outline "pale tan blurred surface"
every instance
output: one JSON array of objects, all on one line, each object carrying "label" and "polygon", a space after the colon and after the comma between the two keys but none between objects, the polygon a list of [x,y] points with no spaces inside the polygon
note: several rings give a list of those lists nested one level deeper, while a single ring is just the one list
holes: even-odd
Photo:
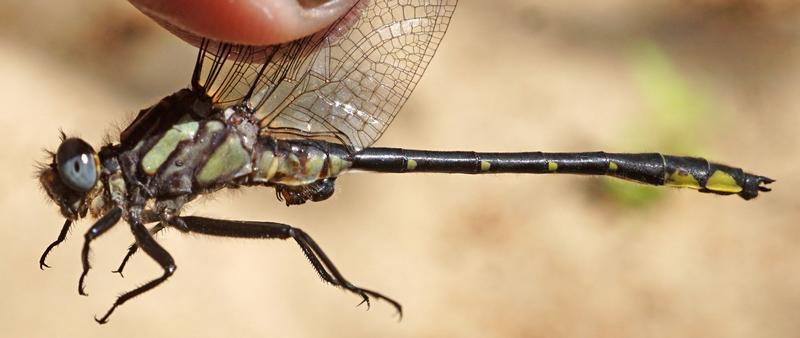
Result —
[{"label": "pale tan blurred surface", "polygon": [[718,1],[559,1],[461,1],[446,37],[420,85],[379,145],[437,149],[584,151],[666,151],[669,146],[655,141],[661,130],[658,99],[648,98],[648,55],[665,56],[689,91],[689,105],[706,114],[693,118],[673,142],[695,144],[689,151],[776,178],[775,191],[748,202],[672,189],[639,207],[616,201],[597,179],[546,176],[348,175],[338,180],[337,192],[330,201],[286,209],[268,189],[224,193],[192,205],[188,213],[239,219],[272,220],[300,226],[316,239],[352,281],[393,296],[404,305],[406,317],[397,324],[388,305],[376,302],[370,311],[354,307],[358,298],[322,284],[292,242],[212,239],[170,231],[158,238],[177,260],[178,272],[166,284],[120,307],[107,326],[96,326],[91,316],[105,311],[116,295],[158,275],[158,267],[141,254],[133,258],[124,279],[108,272],[116,267],[132,237],[122,224],[94,244],[87,298],[76,295],[81,239],[90,221],[81,222],[49,259],[52,269],[39,271],[37,261],[44,247],[56,237],[62,221],[32,178],[33,163],[45,157],[41,149],[58,147],[58,127],[98,145],[104,134],[124,125],[137,110],[186,85],[195,51],[162,31],[126,3],[95,0],[64,4],[16,1],[0,3],[0,100],[3,104],[0,190],[2,201],[0,336],[7,337],[560,337],[796,337],[800,331],[800,203],[797,199],[800,113],[800,8],[792,2]]}]

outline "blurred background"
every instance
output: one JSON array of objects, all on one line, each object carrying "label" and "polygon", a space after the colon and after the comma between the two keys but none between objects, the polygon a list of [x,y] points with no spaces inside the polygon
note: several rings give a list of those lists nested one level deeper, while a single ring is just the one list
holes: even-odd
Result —
[{"label": "blurred background", "polygon": [[112,273],[133,238],[125,225],[118,226],[93,244],[93,267],[86,281],[90,297],[77,296],[82,236],[91,222],[79,222],[66,242],[51,252],[48,271],[39,271],[37,258],[57,234],[63,221],[34,178],[34,164],[59,145],[58,128],[99,145],[106,134],[115,135],[138,111],[188,84],[196,50],[163,30],[124,1],[9,1],[0,2],[0,100],[3,104],[0,191],[0,211],[5,216],[0,231],[0,328],[6,337],[280,336],[284,337],[796,337],[800,329],[800,215],[798,161],[800,154],[800,2],[775,0],[575,1],[461,1],[445,38],[416,91],[378,145],[441,150],[658,152],[702,156],[775,178],[774,191],[751,201],[703,194],[688,190],[642,187],[606,179],[568,176],[346,175],[337,181],[337,193],[329,201],[288,208],[276,200],[270,188],[221,193],[192,205],[185,213],[234,219],[279,221],[301,227],[312,235],[354,283],[391,295],[404,305],[405,317],[398,324],[389,305],[377,301],[367,312],[357,297],[321,283],[294,243],[207,238],[168,231],[158,238],[177,260],[179,270],[166,284],[120,307],[105,327],[96,325],[91,316],[104,313],[118,295],[160,274],[157,264],[139,254],[131,260],[124,279]]}]

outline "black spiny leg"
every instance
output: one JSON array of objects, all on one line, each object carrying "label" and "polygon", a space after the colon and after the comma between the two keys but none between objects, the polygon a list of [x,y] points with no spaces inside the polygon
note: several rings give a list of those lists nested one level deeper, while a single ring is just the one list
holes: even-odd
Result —
[{"label": "black spiny leg", "polygon": [[341,287],[362,297],[362,303],[369,305],[369,296],[387,301],[397,310],[402,318],[402,306],[394,300],[374,291],[357,287],[349,282],[338,270],[333,263],[314,240],[302,230],[285,224],[270,222],[257,222],[222,220],[199,217],[176,217],[177,226],[191,232],[217,236],[245,238],[282,239],[292,238],[296,241],[316,271],[323,280],[335,286]]},{"label": "black spiny leg", "polygon": [[55,247],[64,241],[72,224],[71,220],[67,219],[63,225],[58,236],[56,240],[49,245],[45,250],[41,256],[39,262],[41,271],[42,269],[43,271],[45,267],[49,268],[50,266],[45,263],[46,258],[50,251]]},{"label": "black spiny leg", "polygon": [[[118,273],[122,277],[124,277],[122,272],[127,263],[131,256],[135,254],[138,250],[138,247],[136,243],[132,243],[129,247],[127,252],[119,266],[116,270],[112,271],[112,273]],[[159,223],[148,231],[151,235],[155,235],[162,230],[166,228],[163,223]]]},{"label": "black spiny leg", "polygon": [[164,271],[163,275],[135,289],[125,293],[118,297],[110,309],[100,318],[94,318],[98,323],[102,324],[106,323],[109,317],[117,307],[123,304],[127,301],[157,286],[169,278],[176,271],[176,266],[173,259],[169,253],[155,241],[148,229],[138,220],[133,220],[130,225],[136,240],[136,245],[141,248],[145,253],[156,261],[161,266]]},{"label": "black spiny leg", "polygon": [[113,226],[120,220],[122,213],[122,208],[116,207],[107,213],[101,218],[89,229],[85,235],[85,240],[81,255],[82,260],[83,270],[79,280],[79,287],[78,285],[79,294],[83,295],[87,295],[84,291],[84,280],[90,268],[89,258],[90,242],[100,236]]}]

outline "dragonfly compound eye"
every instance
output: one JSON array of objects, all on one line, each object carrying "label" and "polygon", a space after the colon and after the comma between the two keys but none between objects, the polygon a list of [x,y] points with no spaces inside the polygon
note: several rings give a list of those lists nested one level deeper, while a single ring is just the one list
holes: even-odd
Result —
[{"label": "dragonfly compound eye", "polygon": [[92,189],[98,178],[98,172],[95,153],[92,147],[84,141],[78,138],[70,138],[63,141],[59,147],[56,156],[57,169],[62,182],[74,191],[81,193],[85,193]]}]

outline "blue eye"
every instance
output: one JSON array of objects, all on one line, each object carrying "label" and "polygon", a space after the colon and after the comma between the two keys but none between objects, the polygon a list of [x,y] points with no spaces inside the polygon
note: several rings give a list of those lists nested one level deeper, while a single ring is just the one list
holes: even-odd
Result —
[{"label": "blue eye", "polygon": [[56,156],[57,167],[61,181],[74,191],[81,193],[85,193],[92,189],[97,181],[98,175],[93,148],[83,140],[76,138],[70,138],[63,141],[59,147]]}]

